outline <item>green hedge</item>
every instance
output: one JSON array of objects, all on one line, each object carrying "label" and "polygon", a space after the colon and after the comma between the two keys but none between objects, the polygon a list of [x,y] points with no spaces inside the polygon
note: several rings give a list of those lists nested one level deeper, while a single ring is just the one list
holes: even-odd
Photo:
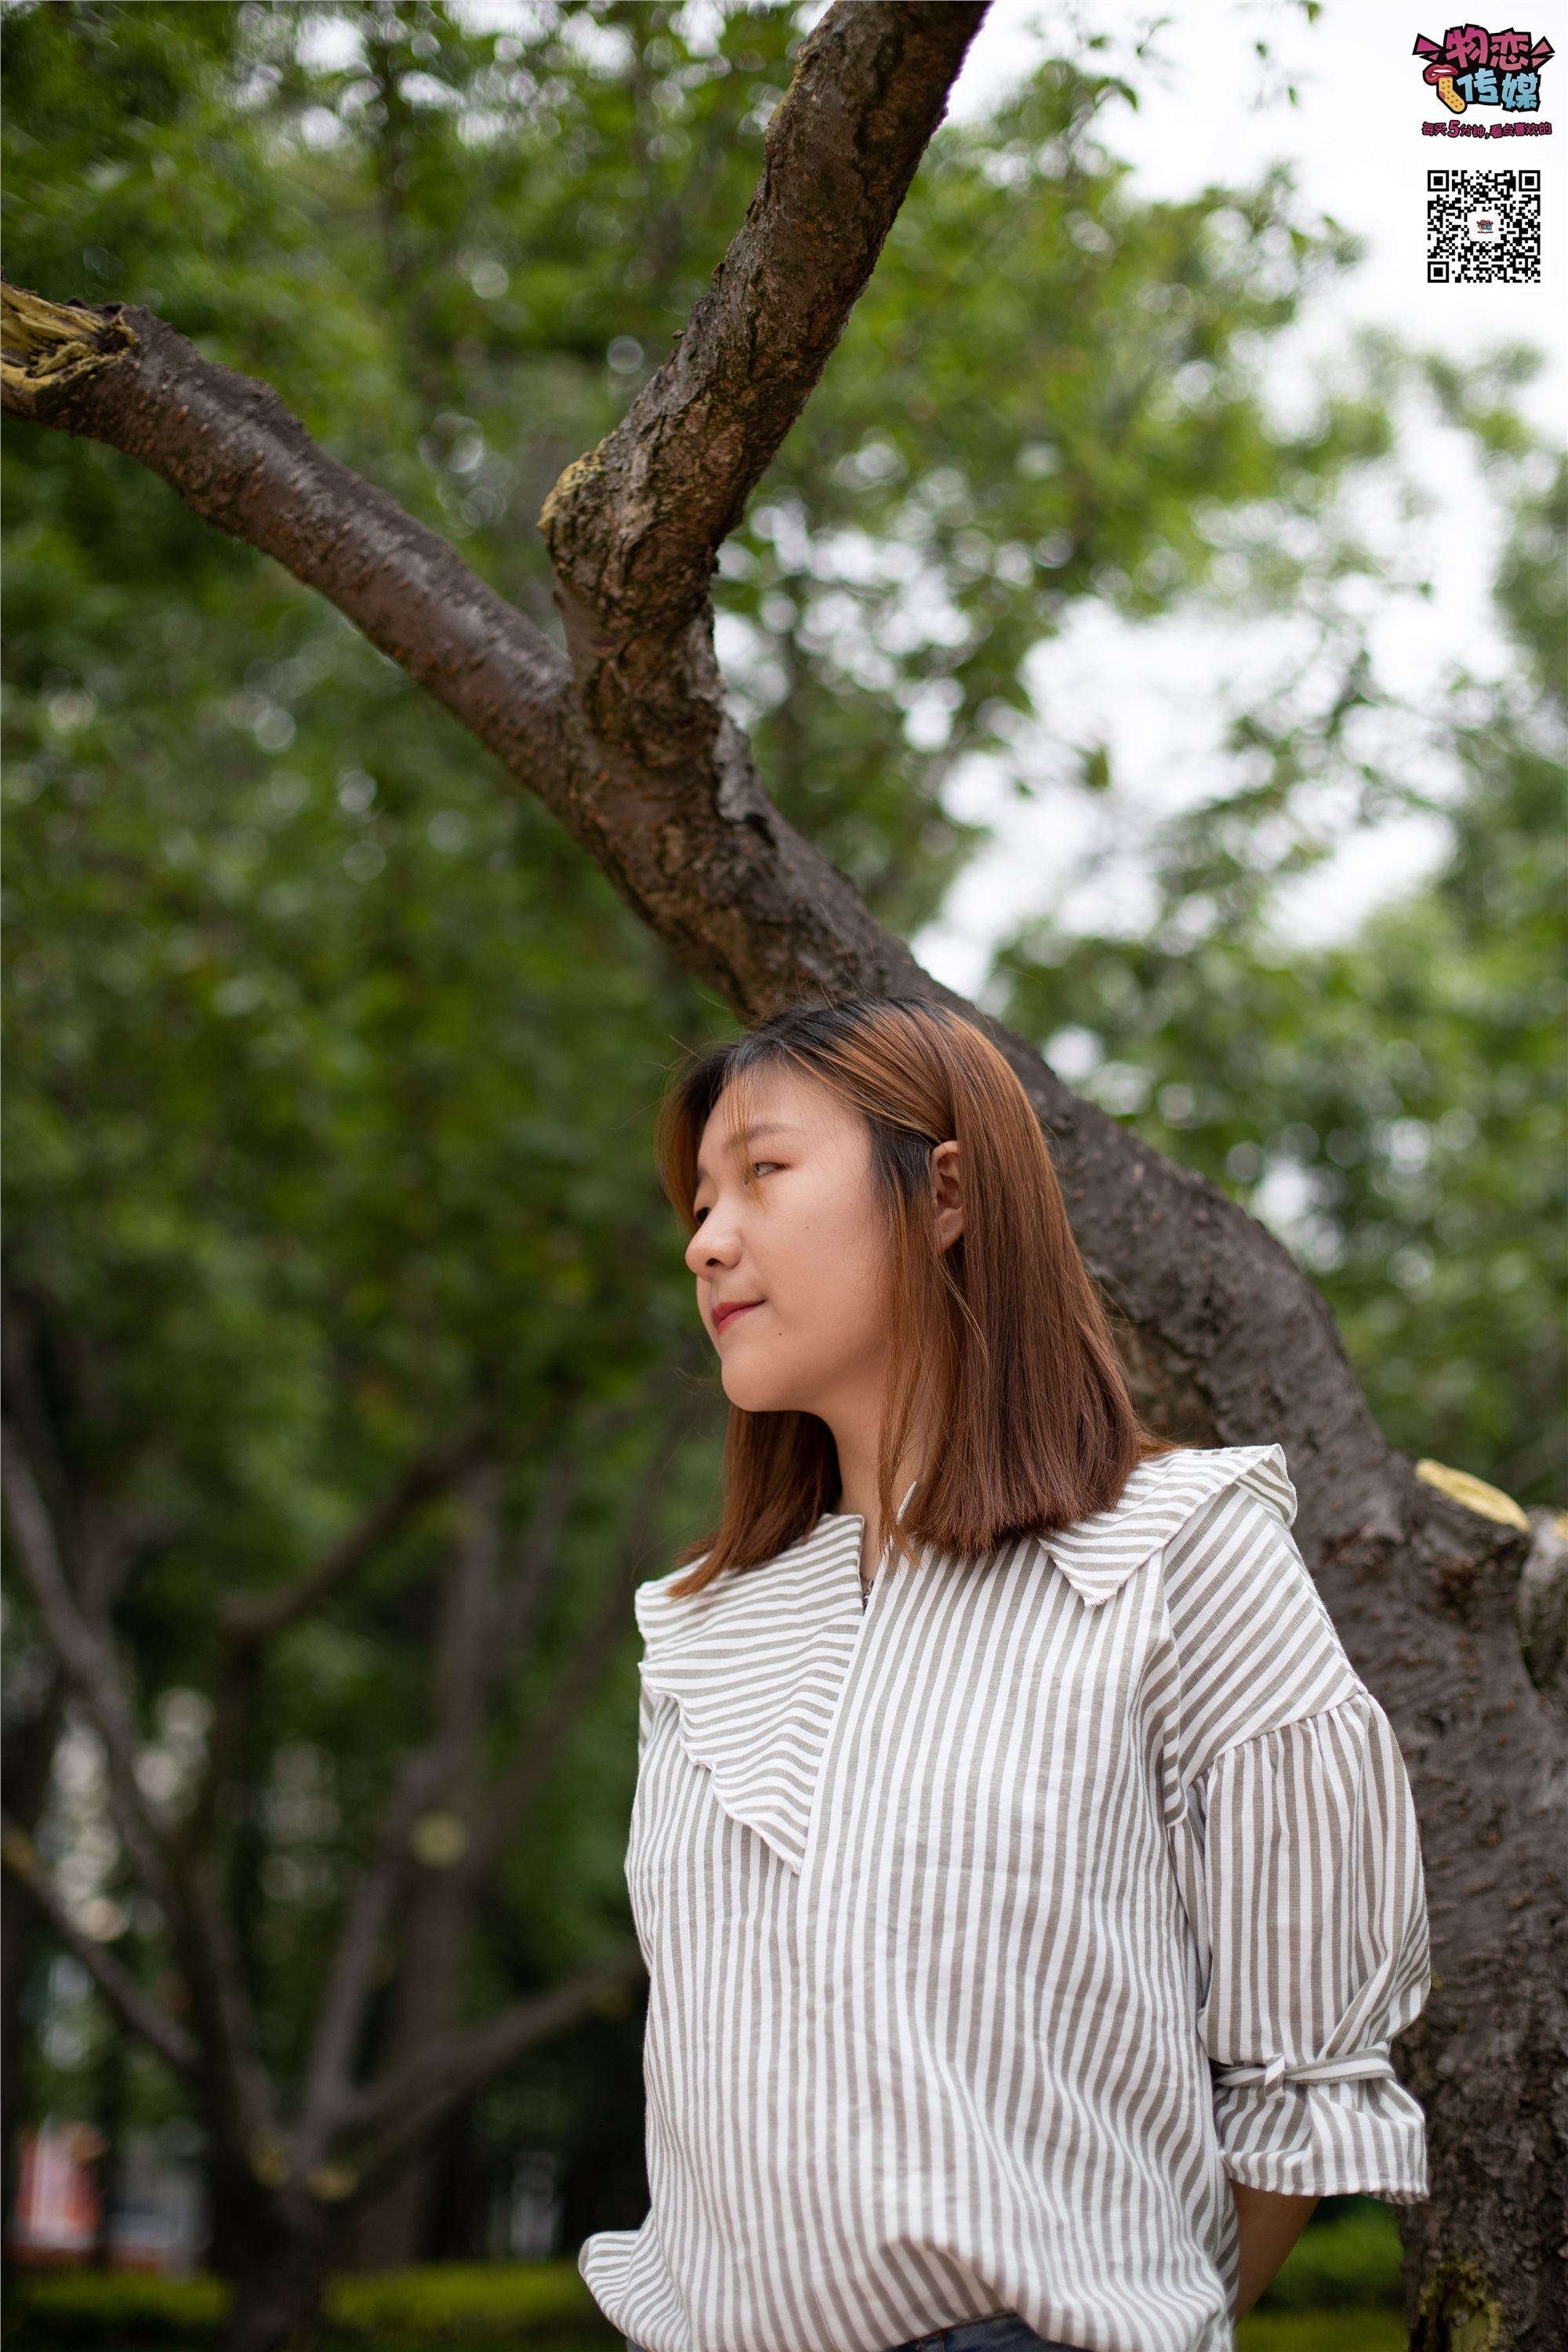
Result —
[{"label": "green hedge", "polygon": [[[621,2344],[597,2311],[573,2262],[440,2266],[376,2275],[344,2275],[331,2283],[319,2352],[435,2352],[435,2347],[517,2346],[520,2352],[582,2352]],[[1372,2202],[1353,2206],[1305,2233],[1258,2310],[1238,2329],[1237,2352],[1404,2352],[1398,2237],[1391,2210]],[[210,2278],[176,2283],[132,2274],[72,2272],[24,2281],[7,2334],[8,2352],[211,2352],[226,2310],[226,2290]]]},{"label": "green hedge", "polygon": [[374,2276],[345,2276],[329,2289],[327,2311],[331,2329],[346,2342],[384,2344],[395,2329],[418,2341],[476,2341],[504,2335],[533,2336],[543,2330],[592,2342],[619,2340],[617,2332],[609,2331],[574,2263],[564,2262],[525,2265],[452,2264]]},{"label": "green hedge", "polygon": [[[437,2346],[525,2345],[528,2352],[576,2352],[622,2342],[598,2312],[572,2262],[529,2264],[440,2265],[379,2275],[344,2275],[329,2287],[320,2352],[426,2352]],[[21,2284],[9,2352],[117,2352],[121,2346],[155,2352],[204,2352],[216,2341],[227,2306],[227,2289],[207,2277],[178,2283],[133,2274],[74,2272],[37,2276]]]}]

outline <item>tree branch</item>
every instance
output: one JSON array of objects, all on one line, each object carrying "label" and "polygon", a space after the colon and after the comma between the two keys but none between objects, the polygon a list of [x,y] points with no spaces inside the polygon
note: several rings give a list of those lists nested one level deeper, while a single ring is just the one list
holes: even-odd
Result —
[{"label": "tree branch", "polygon": [[[440,1645],[433,1698],[433,1734],[424,1748],[405,1760],[383,1816],[373,1857],[346,1911],[329,1975],[306,2071],[300,2134],[302,2160],[315,2160],[342,2126],[353,2096],[348,2087],[382,1941],[409,1867],[410,1840],[420,1814],[442,1799],[471,1753],[490,1662],[502,1648],[500,1628],[489,1649],[477,1638],[484,1617],[483,1594],[492,1589],[493,1496],[476,1495],[481,1522],[468,1532],[473,1559],[454,1563],[458,1583]],[[700,1408],[696,1391],[677,1382],[654,1453],[635,1494],[613,1588],[574,1655],[543,1727],[473,1832],[469,1850],[451,1865],[474,1884],[490,1868],[552,1760],[583,1702],[624,1630],[633,1576],[647,1553],[647,1524],[670,1469],[672,1450]],[[575,1473],[563,1478],[548,1477],[524,1538],[525,1559],[541,1580],[557,1545]],[[506,1627],[510,1638],[520,1633],[521,1620]]]},{"label": "tree branch", "polygon": [[503,1484],[500,1465],[492,1458],[475,1463],[462,1483],[466,1523],[454,1544],[444,1579],[444,1591],[432,1664],[430,1694],[431,1719],[436,1740],[454,1752],[454,1770],[460,1773],[480,1732],[487,1663],[497,1635],[499,1569],[501,1550],[500,1517]]},{"label": "tree branch", "polygon": [[233,1595],[225,1603],[219,1619],[223,1633],[238,1645],[258,1645],[274,1638],[349,1583],[365,1563],[397,1533],[422,1503],[451,1486],[470,1465],[494,1433],[487,1421],[477,1421],[459,1434],[431,1446],[413,1462],[311,1569],[275,1590]]},{"label": "tree branch", "polygon": [[514,2004],[481,2025],[452,2032],[429,2045],[407,2066],[361,2091],[345,2105],[341,2117],[342,2130],[366,2138],[358,2169],[366,2182],[383,2171],[474,2089],[537,2042],[572,2024],[594,2008],[616,1998],[645,1972],[641,1951],[632,1945],[530,2000]]},{"label": "tree branch", "polygon": [[[510,1558],[489,1661],[485,1693],[488,1699],[513,1662],[533,1638],[560,1557],[562,1541],[581,1483],[584,1454],[602,1451],[633,1422],[636,1402],[626,1398],[615,1405],[598,1404],[586,1414],[570,1445],[563,1441],[564,1416],[549,1442],[547,1465],[539,1490]],[[675,1369],[685,1360],[678,1353]]]},{"label": "tree branch", "polygon": [[86,1969],[125,2025],[180,2072],[193,2077],[199,2073],[200,2053],[195,2040],[153,1999],[105,1946],[85,1934],[71,1917],[42,1863],[32,1839],[6,1814],[0,1823],[0,1853],[7,1873],[26,1894],[55,1937]]},{"label": "tree branch", "polygon": [[706,637],[709,583],[718,550],[811,394],[871,273],[984,13],[985,0],[838,0],[803,45],[788,91],[767,127],[763,177],[742,225],[667,360],[610,436],[561,476],[542,513],[587,723],[602,742],[632,751],[655,768],[704,754],[713,715],[683,692],[686,663],[668,657],[695,623]]},{"label": "tree branch", "polygon": [[306,2068],[300,2137],[313,2148],[323,2144],[342,2113],[382,1941],[408,1865],[408,1840],[416,1819],[442,1791],[458,1744],[450,1733],[405,1759],[384,1811],[373,1856],[345,1911],[324,1987]]},{"label": "tree branch", "polygon": [[259,2126],[268,2109],[264,2088],[254,2060],[254,2035],[244,1983],[205,1857],[183,1855],[166,1823],[153,1812],[137,1781],[137,1729],[109,1635],[84,1622],[67,1586],[48,1515],[16,1433],[7,1424],[0,1432],[5,1476],[5,1499],[24,1574],[51,1643],[89,1719],[103,1742],[112,1814],[141,1882],[163,1906],[199,2010],[211,2024],[208,2069],[221,2076],[227,2113],[242,2137]]},{"label": "tree branch", "polygon": [[214,1671],[215,1724],[205,1771],[180,1839],[186,1852],[197,1851],[210,1835],[216,1811],[243,1747],[258,1677],[258,1653],[266,1644],[342,1589],[426,1501],[458,1478],[491,1433],[488,1422],[479,1419],[457,1436],[442,1441],[414,1459],[391,1486],[310,1570],[273,1590],[231,1595],[220,1610],[218,1654]]},{"label": "tree branch", "polygon": [[160,476],[205,520],[274,557],[303,583],[320,592],[494,751],[516,778],[550,797],[562,780],[557,732],[567,665],[536,626],[478,578],[448,544],[315,444],[270,387],[211,362],[147,309],[114,304],[98,310],[56,305],[7,285],[0,288],[1,347],[13,363],[0,368],[4,411],[117,446]]},{"label": "tree branch", "polygon": [[138,1738],[117,1661],[105,1633],[84,1622],[69,1591],[49,1515],[16,1430],[7,1423],[0,1431],[0,1460],[4,1470],[5,1501],[24,1576],[47,1638],[103,1747],[118,1825],[148,1889],[171,1908],[174,1899],[165,1827],[152,1813],[136,1778]]},{"label": "tree branch", "polygon": [[[670,614],[696,593],[677,677],[647,678],[663,716],[633,742],[613,740],[611,695],[591,727],[577,706],[568,663],[443,541],[317,446],[269,388],[212,363],[144,308],[30,305],[26,336],[47,339],[51,310],[61,352],[79,352],[84,319],[131,325],[138,341],[42,408],[5,378],[5,410],[107,443],[146,464],[205,520],[270,554],[320,593],[442,703],[563,822],[684,966],[754,1016],[786,996],[894,987],[931,990],[906,948],[877,927],[851,884],[773,809],[757,782],[744,740],[725,716],[704,602],[713,530],[757,476],[809,392],[870,269],[984,7],[953,0],[839,0],[812,35],[771,129],[765,175],[721,273],[727,292],[692,348],[700,380],[703,352],[740,408],[731,416],[712,404],[717,373],[703,393],[721,441],[756,429],[763,454],[710,455],[697,542],[681,534],[678,510],[622,512],[605,536],[588,519],[586,488],[560,508],[559,530],[586,545],[650,539],[645,560],[665,579],[663,618],[648,640],[668,651]],[[765,349],[793,386],[782,405],[767,395],[763,367],[748,393],[741,362],[745,348]],[[646,415],[652,436],[689,449],[698,421]],[[820,250],[838,272],[826,302],[808,292]],[[824,76],[835,58],[853,79],[853,105],[837,100]],[[0,289],[6,339],[17,333],[16,289]],[[593,639],[573,622],[579,665],[595,670]],[[847,228],[819,194],[826,183],[844,194]],[[674,532],[679,544],[663,566],[650,541]],[[786,254],[807,290],[786,283]],[[647,446],[631,470],[658,466]]]},{"label": "tree branch", "polygon": [[562,1448],[553,1453],[511,1559],[490,1659],[488,1686],[491,1691],[513,1657],[531,1640],[552,1575],[558,1563],[562,1540],[581,1481],[582,1463],[578,1453]]},{"label": "tree branch", "polygon": [[0,292],[5,331],[0,340],[0,385],[3,389],[5,412],[41,423],[53,422],[66,401],[93,377],[101,375],[136,350],[139,339],[124,319],[122,305],[100,310],[75,301],[57,306],[26,290],[5,285]]},{"label": "tree branch", "polygon": [[[473,1916],[473,1903],[451,1864],[453,1833],[471,1811],[478,1745],[484,1736],[500,1611],[498,1582],[501,1554],[501,1507],[505,1483],[501,1465],[493,1454],[477,1464],[462,1482],[463,1515],[441,1570],[428,1700],[432,1749],[447,1759],[444,1786],[430,1790],[439,1808],[413,1827],[406,1850],[402,1850],[396,1975],[378,2020],[375,2040],[381,2070],[394,2073],[452,2024],[458,2013],[462,1969]],[[338,2084],[320,2076],[312,2083],[299,2158],[307,2168],[325,2155],[332,2136],[331,2100]]]},{"label": "tree branch", "polygon": [[346,1908],[328,1973],[307,2063],[300,2127],[301,2144],[316,2151],[323,2147],[342,2109],[383,1938],[409,1865],[410,1838],[420,1814],[443,1794],[472,1737],[472,1726],[447,1707],[431,1740],[405,1760],[384,1810],[372,1859]]},{"label": "tree branch", "polygon": [[702,1392],[679,1379],[672,1382],[668,1411],[625,1511],[623,1534],[606,1591],[552,1685],[543,1722],[532,1727],[488,1794],[461,1869],[476,1887],[489,1875],[515,1838],[529,1810],[548,1779],[583,1706],[601,1679],[629,1623],[637,1574],[649,1556],[654,1519],[683,1440],[700,1412]]}]

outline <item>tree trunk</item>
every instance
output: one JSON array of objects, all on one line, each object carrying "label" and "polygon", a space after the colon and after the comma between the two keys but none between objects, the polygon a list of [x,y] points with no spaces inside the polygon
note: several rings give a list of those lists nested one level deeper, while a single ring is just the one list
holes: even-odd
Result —
[{"label": "tree trunk", "polygon": [[[458,1872],[421,1869],[416,1875],[400,1934],[398,1976],[384,2064],[399,2067],[411,2062],[451,2026],[457,2011],[463,1963],[473,1923],[475,1894]],[[381,2191],[371,2193],[353,2219],[348,2236],[348,2261],[369,2272],[401,2267],[424,2260],[438,2158],[439,2130],[434,2131]]]},{"label": "tree trunk", "polygon": [[[483,1722],[500,1627],[503,1479],[499,1463],[489,1457],[476,1463],[461,1482],[465,1523],[449,1553],[441,1580],[431,1688],[432,1732],[450,1759],[445,1784],[431,1793],[437,1807],[427,1819],[439,1833],[435,1850],[415,1848],[405,1884],[390,2028],[379,2062],[382,2070],[395,2074],[415,2063],[454,2025],[479,1890],[462,1864],[468,1853],[478,1802],[475,1748]],[[354,2259],[365,2269],[392,2269],[421,2259],[435,2162],[432,2132],[416,2145],[382,2188],[370,2191],[354,2217],[351,2240]]]},{"label": "tree trunk", "polygon": [[231,2279],[234,2301],[223,2340],[223,2352],[300,2352],[312,2340],[320,2319],[327,2276],[327,2254],[324,2238],[305,2226],[284,2234],[275,2245],[237,2271]]},{"label": "tree trunk", "polygon": [[[3,2183],[0,2187],[0,2257],[8,2272],[13,2263],[8,2226],[16,2195],[23,2000],[37,1947],[36,1922],[31,1906],[15,1890],[0,1907],[0,2130],[4,2136]],[[57,1674],[41,1696],[37,1713],[5,1742],[4,1780],[8,1811],[16,1826],[31,1837],[45,1802],[63,1714],[63,1682]]]},{"label": "tree trunk", "polygon": [[[767,133],[763,178],[744,223],[668,360],[603,445],[566,470],[542,515],[571,652],[565,660],[435,536],[315,446],[270,391],[211,364],[147,310],[53,306],[7,292],[18,356],[5,375],[10,411],[111,444],[152,468],[213,524],[270,553],[333,602],[557,813],[679,961],[751,1021],[804,995],[914,992],[955,1003],[874,920],[851,885],[772,808],[723,703],[707,590],[718,548],[813,387],[868,275],[982,9],[839,0],[813,31]],[[1392,1717],[1412,1772],[1431,1891],[1436,1978],[1428,2011],[1397,2054],[1431,2119],[1432,2199],[1404,2216],[1413,2338],[1423,2352],[1561,2352],[1568,2335],[1563,2178],[1568,2153],[1568,1991],[1562,1978],[1568,1727],[1526,1675],[1517,1619],[1525,1532],[1436,1492],[1377,1433],[1322,1298],[1274,1240],[1234,1204],[1070,1093],[1027,1045],[961,1005],[998,1040],[1047,1130],[1085,1257],[1131,1333],[1139,1383],[1168,1426],[1208,1443],[1281,1443],[1301,1500],[1298,1534],[1352,1658]]]}]

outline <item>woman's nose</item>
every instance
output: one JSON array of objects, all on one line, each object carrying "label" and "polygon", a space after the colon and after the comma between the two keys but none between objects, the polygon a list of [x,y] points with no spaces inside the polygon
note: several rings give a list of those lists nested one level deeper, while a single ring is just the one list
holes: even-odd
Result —
[{"label": "woman's nose", "polygon": [[685,1254],[685,1259],[689,1268],[694,1275],[702,1275],[716,1268],[734,1265],[738,1255],[738,1243],[732,1233],[726,1233],[711,1213],[692,1236]]}]

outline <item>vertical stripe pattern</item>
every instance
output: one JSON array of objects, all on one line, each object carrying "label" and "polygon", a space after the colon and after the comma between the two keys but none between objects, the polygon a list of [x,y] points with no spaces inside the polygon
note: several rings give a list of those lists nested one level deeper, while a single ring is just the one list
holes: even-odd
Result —
[{"label": "vertical stripe pattern", "polygon": [[1229,2344],[1235,2224],[1226,2176],[1266,2189],[1412,2199],[1425,2193],[1423,2118],[1389,2063],[1388,2042],[1418,2013],[1427,1983],[1424,1907],[1412,1801],[1388,1723],[1351,1667],[1288,1530],[1295,1503],[1279,1448],[1177,1453],[1141,1467],[1116,1509],[1055,1538],[1018,1542],[984,1559],[886,1563],[861,1603],[858,1517],[829,1515],[793,1550],[677,1602],[660,1578],[637,1596],[645,1654],[627,1881],[651,1984],[645,2060],[651,2210],[641,2229],[587,2239],[579,2267],[607,2317],[647,2352],[875,2352],[964,2321],[1015,2312],[1042,2336],[1101,2352],[1218,2352]]}]

